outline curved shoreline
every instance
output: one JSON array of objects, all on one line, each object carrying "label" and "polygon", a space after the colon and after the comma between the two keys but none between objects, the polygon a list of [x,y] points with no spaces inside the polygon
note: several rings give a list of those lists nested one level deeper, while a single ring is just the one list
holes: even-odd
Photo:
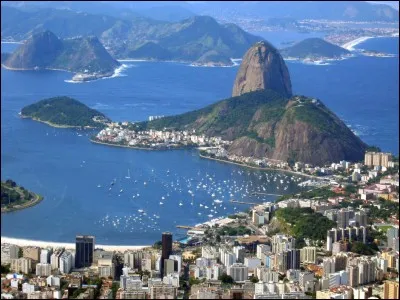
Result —
[{"label": "curved shoreline", "polygon": [[199,156],[202,158],[219,161],[222,162],[238,165],[244,167],[260,170],[271,170],[280,172],[284,172],[293,174],[301,176],[309,177],[317,179],[322,180],[322,178],[316,176],[300,173],[293,171],[280,169],[267,167],[258,167],[247,165],[243,163],[240,163],[232,161],[214,158],[202,155],[199,152]]},{"label": "curved shoreline", "polygon": [[1,213],[7,213],[16,211],[31,207],[40,203],[44,198],[41,196],[37,194],[33,194],[35,195],[35,199],[33,201],[29,201],[23,204],[19,205],[18,206],[18,207],[5,208],[1,208]]},{"label": "curved shoreline", "polygon": [[[23,247],[24,246],[37,246],[43,248],[50,246],[54,248],[61,247],[68,249],[75,249],[75,243],[68,243],[60,242],[46,241],[34,240],[15,238],[1,236],[1,244],[5,243],[12,244]],[[96,249],[100,248],[109,251],[120,251],[122,252],[126,250],[139,250],[145,248],[151,247],[151,245],[137,245],[139,246],[131,245],[111,245],[95,244]]]},{"label": "curved shoreline", "polygon": [[[234,162],[232,161],[213,158],[207,156],[201,155],[199,152],[199,156],[202,158],[228,163],[238,165],[244,167],[260,170],[269,170],[289,173],[301,176],[322,180],[323,178],[317,176],[306,174],[300,173],[293,171],[275,168],[265,167],[258,167],[252,166],[242,163]],[[91,142],[104,145],[128,148],[143,150],[155,151],[158,150],[174,150],[185,149],[185,147],[178,148],[162,149],[147,148],[143,147],[139,147],[124,145],[115,144],[103,142],[96,141],[92,139],[90,139]],[[199,147],[193,147],[195,148],[199,150]]]}]

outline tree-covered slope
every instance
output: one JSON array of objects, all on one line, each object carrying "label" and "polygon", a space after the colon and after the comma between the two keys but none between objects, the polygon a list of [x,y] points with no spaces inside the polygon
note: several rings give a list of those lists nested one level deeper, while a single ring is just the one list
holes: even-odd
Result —
[{"label": "tree-covered slope", "polygon": [[87,126],[92,127],[103,127],[105,122],[111,121],[102,113],[96,110],[90,108],[75,99],[63,96],[65,97],[56,97],[45,99],[25,107],[21,111],[21,116],[32,118],[40,121],[47,122],[54,125],[65,126],[72,126],[83,127]]},{"label": "tree-covered slope", "polygon": [[198,134],[204,134],[210,136],[220,136],[225,139],[233,141],[228,150],[232,154],[262,158],[266,157],[285,161],[292,159],[308,163],[319,164],[343,160],[357,161],[363,158],[366,145],[332,112],[319,100],[300,96],[294,96],[288,100],[272,90],[260,90],[223,100],[201,109],[176,116],[166,117],[149,122],[137,123],[138,129],[149,129],[190,130],[195,129]]}]

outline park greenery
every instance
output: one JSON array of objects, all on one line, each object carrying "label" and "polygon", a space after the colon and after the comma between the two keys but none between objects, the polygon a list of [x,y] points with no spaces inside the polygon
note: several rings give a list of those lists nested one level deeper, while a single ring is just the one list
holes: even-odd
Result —
[{"label": "park greenery", "polygon": [[314,240],[324,240],[326,237],[326,232],[333,227],[336,227],[336,222],[330,220],[324,216],[318,213],[316,213],[310,208],[279,208],[275,213],[276,218],[283,224],[288,233],[292,235],[298,239],[303,240],[307,238]]},{"label": "park greenery", "polygon": [[[72,98],[64,96],[60,96],[42,100],[33,104],[24,107],[21,111],[22,116],[31,118],[50,123],[55,125],[64,126],[87,127],[85,126],[100,128],[104,127],[104,123],[111,121],[102,113],[96,110],[90,108],[84,104]],[[100,121],[94,121],[93,118],[95,118]]]},{"label": "park greenery", "polygon": [[248,228],[244,226],[232,227],[227,226],[223,226],[217,230],[217,234],[219,235],[238,236],[249,234],[251,234],[251,229]]},{"label": "park greenery", "polygon": [[15,205],[20,205],[25,203],[25,202],[33,200],[36,196],[34,194],[28,191],[23,187],[21,186],[17,186],[16,182],[13,181],[9,179],[1,183],[1,206],[3,207],[10,208]]}]

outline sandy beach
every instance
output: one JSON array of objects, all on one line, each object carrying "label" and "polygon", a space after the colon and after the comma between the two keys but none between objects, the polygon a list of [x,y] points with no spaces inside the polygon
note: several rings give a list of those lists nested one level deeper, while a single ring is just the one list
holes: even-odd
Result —
[{"label": "sandy beach", "polygon": [[[1,243],[7,243],[16,245],[21,246],[36,246],[44,248],[45,247],[51,247],[55,248],[59,247],[63,247],[67,249],[75,249],[75,243],[66,243],[46,241],[41,241],[22,239],[6,237],[1,236]],[[127,245],[101,245],[95,244],[96,249],[100,248],[109,251],[116,251],[123,252],[127,250],[139,250],[148,247],[152,247],[148,245],[141,246]]]},{"label": "sandy beach", "polygon": [[368,36],[364,36],[366,37],[361,37],[346,43],[341,46],[341,47],[346,49],[350,51],[352,51],[357,50],[353,47],[369,39],[373,38],[375,37]]}]

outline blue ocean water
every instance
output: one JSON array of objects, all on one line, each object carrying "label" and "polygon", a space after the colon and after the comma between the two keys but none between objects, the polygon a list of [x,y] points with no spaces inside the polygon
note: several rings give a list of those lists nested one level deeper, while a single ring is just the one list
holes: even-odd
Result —
[{"label": "blue ocean water", "polygon": [[[297,178],[287,178],[280,173],[254,171],[227,164],[199,158],[195,150],[163,151],[159,152],[110,147],[90,143],[88,137],[92,132],[53,128],[41,123],[20,119],[18,113],[22,107],[47,97],[66,95],[74,97],[88,105],[101,111],[114,120],[145,120],[150,115],[172,115],[203,107],[230,95],[237,68],[203,68],[174,63],[131,62],[120,77],[79,84],[65,82],[73,76],[67,72],[49,71],[32,71],[18,72],[1,69],[1,179],[11,178],[25,187],[43,195],[45,199],[38,205],[28,209],[2,215],[1,236],[54,241],[72,242],[76,234],[94,234],[98,243],[109,244],[150,244],[159,239],[162,231],[172,231],[176,239],[184,236],[186,232],[175,228],[176,225],[192,225],[220,216],[224,216],[246,207],[229,203],[230,199],[253,201],[274,200],[274,196],[252,196],[250,192],[257,191],[276,194],[299,191]],[[358,57],[323,66],[288,63],[294,92],[319,98],[357,132],[365,142],[380,146],[383,150],[398,153],[398,57],[391,58]],[[358,45],[363,48],[372,47],[377,50],[398,54],[398,39],[374,39]],[[110,183],[114,178],[117,182],[111,188]],[[217,205],[215,198],[224,202]],[[12,48],[12,43],[4,46]],[[128,170],[131,178],[127,180]]]}]

